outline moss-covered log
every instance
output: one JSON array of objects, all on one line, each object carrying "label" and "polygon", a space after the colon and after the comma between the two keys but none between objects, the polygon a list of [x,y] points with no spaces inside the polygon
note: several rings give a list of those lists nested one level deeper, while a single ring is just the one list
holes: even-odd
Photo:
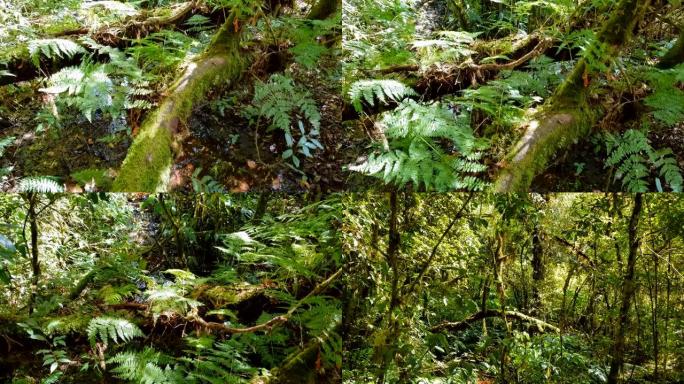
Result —
[{"label": "moss-covered log", "polygon": [[[549,101],[538,113],[531,117],[525,128],[525,132],[504,161],[501,164],[502,168],[495,183],[495,191],[500,192],[527,191],[534,177],[546,168],[547,161],[556,153],[587,134],[600,115],[600,111],[589,105],[587,88],[585,82],[596,71],[590,67],[586,60],[581,59],[571,73]],[[613,57],[619,52],[622,45],[629,39],[636,24],[643,16],[651,0],[622,0],[599,33],[596,44],[604,48],[604,57]]]},{"label": "moss-covered log", "polygon": [[673,67],[681,63],[684,63],[684,28],[681,29],[680,35],[678,39],[673,46],[660,60],[658,64],[658,68],[664,69],[668,69]]},{"label": "moss-covered log", "polygon": [[177,139],[183,128],[184,121],[190,114],[193,104],[204,97],[208,89],[219,83],[230,83],[236,81],[246,68],[249,60],[247,55],[240,47],[240,32],[235,30],[233,20],[228,20],[219,30],[204,53],[190,63],[182,74],[169,88],[157,109],[146,118],[125,159],[113,186],[113,191],[166,191],[174,156],[174,148],[178,149]]}]

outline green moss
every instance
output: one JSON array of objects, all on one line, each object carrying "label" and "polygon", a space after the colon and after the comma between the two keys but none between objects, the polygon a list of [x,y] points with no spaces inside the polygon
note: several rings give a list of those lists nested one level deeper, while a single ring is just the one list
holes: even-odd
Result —
[{"label": "green moss", "polygon": [[70,16],[67,16],[59,20],[59,23],[55,24],[48,24],[42,28],[42,34],[46,36],[56,36],[68,31],[75,30],[81,28],[82,26],[76,19]]},{"label": "green moss", "polygon": [[531,134],[532,138],[525,137],[519,141],[515,148],[506,160],[509,165],[503,170],[497,179],[494,187],[496,192],[527,192],[535,176],[544,170],[552,156],[559,150],[568,146],[588,133],[596,119],[597,114],[586,108],[575,108],[577,109],[555,111],[551,114],[543,115],[537,120],[533,120],[530,124],[538,124],[534,131],[528,130],[525,135]]},{"label": "green moss", "polygon": [[118,192],[149,192],[166,191],[168,183],[173,159],[171,148],[172,140],[172,134],[170,129],[158,123],[161,118],[159,113],[156,113],[147,120],[128,152],[118,176],[112,185],[112,190]]}]

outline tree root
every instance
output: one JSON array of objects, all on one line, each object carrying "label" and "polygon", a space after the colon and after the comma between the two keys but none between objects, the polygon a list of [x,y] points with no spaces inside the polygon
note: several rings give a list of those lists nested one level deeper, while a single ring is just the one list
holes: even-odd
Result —
[{"label": "tree root", "polygon": [[547,329],[557,333],[561,332],[559,328],[553,325],[536,318],[530,316],[516,311],[505,311],[493,309],[488,309],[476,313],[461,321],[457,322],[444,322],[434,326],[430,329],[432,332],[447,331],[453,331],[451,332],[466,330],[470,325],[470,324],[489,317],[503,317],[504,315],[508,318],[514,318],[535,325],[540,332],[545,332]]}]

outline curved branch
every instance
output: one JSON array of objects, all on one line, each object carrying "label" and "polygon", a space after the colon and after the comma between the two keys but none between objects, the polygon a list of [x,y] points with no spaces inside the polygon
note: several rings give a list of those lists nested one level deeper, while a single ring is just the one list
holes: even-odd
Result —
[{"label": "curved branch", "polygon": [[432,332],[447,331],[459,331],[467,329],[470,325],[470,324],[489,317],[503,317],[504,314],[507,318],[514,318],[535,325],[540,332],[545,332],[547,329],[557,333],[561,332],[559,328],[542,320],[533,317],[517,311],[505,311],[493,309],[488,309],[476,313],[461,321],[457,322],[444,322],[434,326],[430,329]]}]

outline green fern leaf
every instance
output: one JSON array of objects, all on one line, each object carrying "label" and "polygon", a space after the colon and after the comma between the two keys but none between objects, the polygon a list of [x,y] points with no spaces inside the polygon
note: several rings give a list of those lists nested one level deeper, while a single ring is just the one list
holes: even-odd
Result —
[{"label": "green fern leaf", "polygon": [[25,192],[48,193],[60,193],[64,191],[63,186],[58,183],[54,180],[50,178],[46,177],[27,177],[20,180],[17,188],[18,192]]},{"label": "green fern leaf", "polygon": [[115,343],[132,341],[131,340],[136,337],[140,337],[144,336],[141,330],[134,324],[124,319],[105,317],[99,317],[91,320],[86,330],[91,345],[94,345],[98,339],[104,344],[107,345],[111,341]]}]

